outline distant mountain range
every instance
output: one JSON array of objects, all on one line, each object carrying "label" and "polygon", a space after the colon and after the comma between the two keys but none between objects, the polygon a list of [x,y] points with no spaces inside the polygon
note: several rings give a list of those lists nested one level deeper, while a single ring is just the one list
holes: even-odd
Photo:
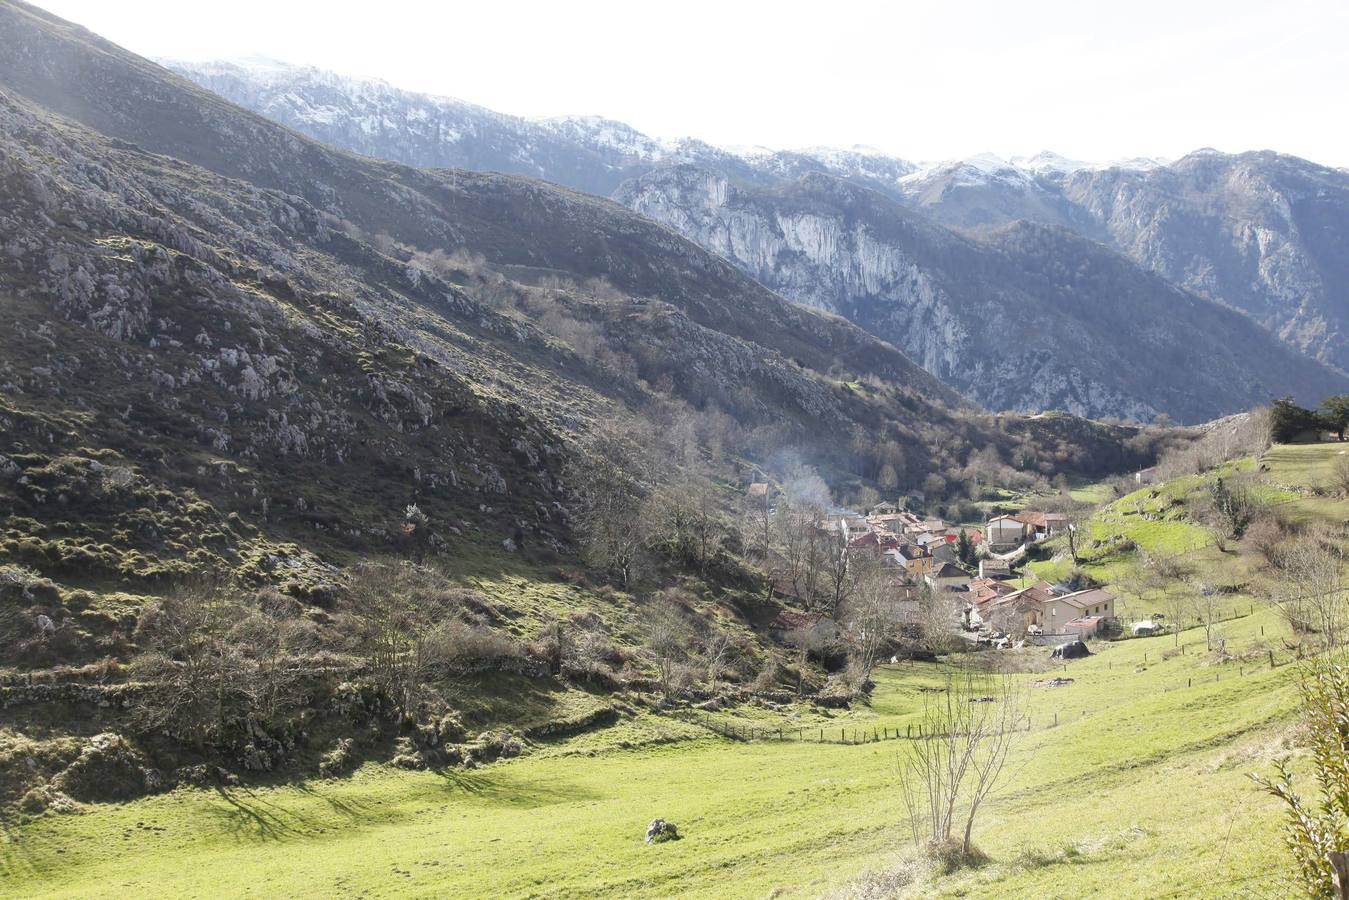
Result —
[{"label": "distant mountain range", "polygon": [[[1049,153],[1009,161],[988,155],[923,165],[864,149],[726,150],[696,140],[660,141],[619,122],[598,118],[522,119],[461,102],[276,62],[168,64],[178,72],[232,101],[330,144],[416,166],[498,171],[532,176],[623,202],[723,256],[766,285],[793,300],[840,313],[911,354],[938,377],[992,408],[1035,410],[1047,405],[1086,415],[1148,416],[1162,411],[1192,422],[1286,393],[1310,403],[1345,384],[1342,374],[1300,358],[1349,369],[1349,173],[1270,152],[1231,155],[1203,149],[1176,161],[1141,159],[1091,165]],[[819,225],[819,234],[802,233],[799,221]],[[1247,327],[1246,318],[1259,324],[1275,341]]]}]

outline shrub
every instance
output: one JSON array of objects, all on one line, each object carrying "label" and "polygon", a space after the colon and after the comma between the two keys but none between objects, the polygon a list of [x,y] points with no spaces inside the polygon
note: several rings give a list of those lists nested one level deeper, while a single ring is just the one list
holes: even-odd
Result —
[{"label": "shrub", "polygon": [[485,666],[498,665],[508,660],[523,658],[524,647],[512,638],[488,627],[453,620],[436,627],[431,633],[431,652],[439,654],[451,670],[466,671]]},{"label": "shrub", "polygon": [[986,863],[989,859],[984,852],[971,844],[967,849],[960,840],[953,837],[942,840],[929,842],[924,848],[924,853],[937,867],[941,874],[948,875],[965,868],[976,868]]}]

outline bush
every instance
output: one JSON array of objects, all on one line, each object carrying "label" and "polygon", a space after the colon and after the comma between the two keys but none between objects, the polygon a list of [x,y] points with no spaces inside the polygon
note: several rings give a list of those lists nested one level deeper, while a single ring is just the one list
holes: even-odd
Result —
[{"label": "bush", "polygon": [[976,868],[988,862],[988,856],[972,844],[967,851],[959,839],[951,838],[946,840],[930,842],[924,848],[924,854],[934,862],[941,874],[948,875],[965,868]]},{"label": "bush", "polygon": [[119,735],[106,733],[94,736],[82,750],[78,758],[53,780],[53,787],[76,800],[100,802],[129,800],[166,786],[141,754]]},{"label": "bush", "polygon": [[433,653],[438,653],[452,670],[467,671],[487,665],[499,665],[508,660],[519,659],[524,656],[524,647],[512,638],[486,626],[470,624],[455,620],[440,624],[431,635]]}]

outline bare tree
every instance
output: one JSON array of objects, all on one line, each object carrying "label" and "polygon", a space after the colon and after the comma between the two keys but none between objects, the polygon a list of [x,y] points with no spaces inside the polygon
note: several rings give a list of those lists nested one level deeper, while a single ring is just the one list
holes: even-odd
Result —
[{"label": "bare tree", "polygon": [[722,516],[720,495],[716,485],[707,473],[697,472],[690,477],[688,487],[692,554],[700,572],[705,572],[708,565],[721,549],[727,528]]},{"label": "bare tree", "polygon": [[715,687],[729,667],[732,665],[737,654],[737,648],[734,637],[731,632],[713,627],[704,638],[702,652],[706,678],[710,686]]},{"label": "bare tree", "polygon": [[233,594],[219,585],[197,585],[183,588],[145,608],[137,625],[137,640],[146,649],[133,662],[133,669],[152,686],[141,698],[135,714],[141,728],[172,733],[201,750],[227,730],[229,722],[248,710],[244,687],[250,676],[250,667],[242,645],[234,633],[235,624],[246,614]]},{"label": "bare tree", "polygon": [[1270,597],[1282,616],[1296,634],[1318,634],[1325,649],[1333,649],[1342,643],[1349,621],[1349,588],[1344,579],[1344,552],[1334,538],[1318,530],[1311,530],[1281,542],[1275,555],[1277,560]]},{"label": "bare tree", "polygon": [[1130,587],[1141,598],[1145,597],[1163,609],[1173,630],[1173,641],[1175,646],[1179,646],[1179,638],[1183,625],[1194,605],[1193,590],[1186,579],[1190,569],[1179,555],[1152,554],[1143,558],[1142,568],[1131,573],[1135,580],[1125,580]]},{"label": "bare tree", "polygon": [[841,608],[843,621],[849,630],[853,681],[860,685],[867,681],[882,652],[888,644],[898,621],[901,592],[895,572],[886,568],[879,560],[865,558],[856,560],[850,577],[851,589]]},{"label": "bare tree", "polygon": [[1207,584],[1196,585],[1190,600],[1189,608],[1195,616],[1205,634],[1206,648],[1210,651],[1215,650],[1215,637],[1221,646],[1222,640],[1218,630],[1223,608],[1221,596],[1213,585]]},{"label": "bare tree", "polygon": [[677,588],[666,588],[652,596],[649,602],[646,646],[656,666],[662,692],[667,700],[673,697],[681,686],[679,677],[693,633],[685,606],[686,593]]},{"label": "bare tree", "polygon": [[745,532],[751,536],[754,549],[762,560],[767,560],[772,550],[774,527],[773,509],[767,489],[762,494],[744,497],[742,508],[742,512],[745,523]]},{"label": "bare tree", "polygon": [[784,501],[779,507],[774,520],[786,573],[794,594],[808,610],[814,608],[818,602],[822,577],[829,554],[831,540],[819,529],[820,510],[810,507],[795,507]]},{"label": "bare tree", "polygon": [[913,840],[932,854],[950,858],[952,849],[958,846],[960,859],[968,859],[975,853],[971,837],[981,806],[1003,783],[1008,756],[1025,724],[1026,699],[1009,675],[995,676],[966,669],[949,675],[942,691],[924,694],[920,739],[907,742],[899,761],[901,799],[907,811]]},{"label": "bare tree", "polygon": [[847,536],[841,528],[835,532],[824,532],[819,535],[823,555],[821,567],[822,569],[824,589],[818,611],[833,616],[846,602],[854,586],[852,575],[853,562],[849,552]]},{"label": "bare tree", "polygon": [[205,583],[182,587],[145,608],[137,625],[137,638],[144,651],[132,662],[135,670],[148,684],[135,712],[136,724],[148,730],[170,732],[202,751],[243,722],[263,726],[281,723],[304,703],[301,659],[317,647],[316,628],[300,615],[300,604],[270,588],[250,597],[221,584]]},{"label": "bare tree", "polygon": [[924,581],[917,588],[917,599],[924,642],[931,651],[937,653],[947,652],[959,648],[961,640],[957,633],[959,613],[957,600],[954,594],[948,591],[934,589]]},{"label": "bare tree", "polygon": [[614,425],[601,425],[596,428],[582,453],[576,454],[566,473],[577,503],[576,523],[586,557],[592,565],[616,575],[625,588],[631,586],[636,564],[650,537],[653,510],[648,503],[652,466],[643,440]]},{"label": "bare tree", "polygon": [[443,584],[431,571],[409,563],[387,564],[366,563],[354,569],[342,606],[344,629],[355,651],[365,659],[375,685],[405,714],[412,710],[428,683],[445,671],[448,663],[447,632],[450,622]]},{"label": "bare tree", "polygon": [[234,638],[242,644],[251,663],[252,673],[243,686],[250,706],[263,721],[276,721],[303,702],[305,696],[297,665],[298,661],[318,648],[320,641],[315,624],[303,616],[303,605],[274,589],[266,589],[255,595],[253,607],[233,629]]}]

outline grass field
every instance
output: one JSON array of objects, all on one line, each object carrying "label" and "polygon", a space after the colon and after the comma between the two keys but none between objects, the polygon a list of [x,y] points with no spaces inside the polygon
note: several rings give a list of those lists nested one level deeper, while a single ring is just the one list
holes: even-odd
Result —
[{"label": "grass field", "polygon": [[[348,779],[255,789],[189,790],[7,829],[0,861],[0,896],[244,896],[762,896],[775,889],[796,897],[827,893],[862,872],[894,865],[908,854],[894,781],[899,740],[856,745],[727,740],[689,723],[642,716],[602,731],[540,746],[525,758],[475,770],[417,774],[370,765]],[[975,838],[993,859],[986,867],[922,884],[924,896],[1201,896],[1226,883],[1258,885],[1266,897],[1283,862],[1276,812],[1245,776],[1280,754],[1289,729],[1295,665],[1269,666],[1258,649],[1279,625],[1262,611],[1231,623],[1229,645],[1256,648],[1250,661],[1215,663],[1194,631],[1183,635],[1186,653],[1176,653],[1170,637],[1105,644],[1094,657],[1067,665],[1068,687],[1031,688],[1032,727],[1016,750],[1014,777],[981,823]],[[897,728],[912,720],[920,701],[915,688],[940,676],[940,667],[907,665],[881,671],[873,705],[827,719],[830,728]],[[646,823],[657,815],[678,823],[686,839],[650,848],[640,840]]]},{"label": "grass field", "polygon": [[[903,733],[918,721],[924,688],[940,683],[951,662],[901,664],[878,671],[872,701],[847,710],[746,707],[711,714],[633,715],[608,728],[533,745],[523,758],[471,770],[407,772],[371,763],[347,779],[216,790],[179,789],[169,794],[5,827],[0,845],[0,896],[65,897],[365,896],[620,897],[639,895],[730,897],[842,895],[870,878],[915,868],[895,775],[904,739],[852,744],[816,742]],[[1011,778],[978,823],[974,840],[991,857],[987,865],[945,876],[922,872],[906,890],[912,896],[1033,897],[1271,897],[1286,891],[1279,811],[1248,779],[1294,747],[1297,666],[1283,643],[1286,628],[1270,609],[1239,593],[1230,599],[1223,657],[1207,651],[1202,631],[1100,644],[1089,659],[1051,665],[1043,649],[1012,654],[1030,702],[1030,727],[1014,749]],[[1250,573],[1252,557],[1238,546],[1224,553],[1184,515],[1185,500],[1201,482],[1195,477],[1136,492],[1105,507],[1089,526],[1100,546],[1086,568],[1108,582],[1125,560],[1109,549],[1123,536],[1152,553],[1180,552],[1206,577],[1238,579]],[[1338,447],[1278,447],[1241,468],[1259,467],[1291,514],[1343,521],[1349,505],[1319,492]],[[644,826],[657,815],[677,823],[685,839],[658,847],[642,844]],[[1052,674],[1074,679],[1063,687],[1031,686]],[[721,736],[730,729],[773,737],[746,741]],[[1036,564],[1048,576],[1062,562]]]}]

